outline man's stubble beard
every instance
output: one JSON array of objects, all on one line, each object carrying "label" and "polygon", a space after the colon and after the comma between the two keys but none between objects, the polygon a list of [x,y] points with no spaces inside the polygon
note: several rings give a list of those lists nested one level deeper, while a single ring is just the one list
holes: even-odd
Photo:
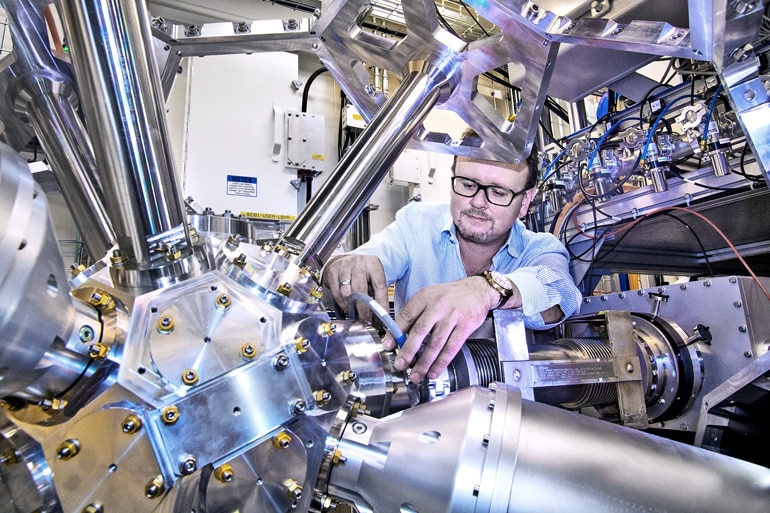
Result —
[{"label": "man's stubble beard", "polygon": [[[466,209],[461,211],[456,224],[457,231],[460,236],[469,241],[477,243],[484,243],[488,241],[495,225],[495,219],[482,211],[475,209]],[[467,215],[471,215],[484,218],[492,223],[488,230],[483,232],[473,231],[463,225],[463,218]]]}]

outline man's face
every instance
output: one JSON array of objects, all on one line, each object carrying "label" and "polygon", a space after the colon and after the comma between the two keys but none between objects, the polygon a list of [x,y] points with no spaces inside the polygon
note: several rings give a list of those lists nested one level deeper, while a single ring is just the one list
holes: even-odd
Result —
[{"label": "man's face", "polygon": [[[480,190],[472,197],[464,197],[452,191],[450,203],[451,213],[459,236],[476,243],[500,244],[507,238],[511,228],[517,219],[524,216],[536,191],[532,189],[515,197],[509,206],[500,206],[489,202],[484,191]],[[455,176],[469,178],[481,184],[502,187],[518,192],[524,188],[527,181],[527,169],[525,163],[513,170],[508,167],[500,167],[492,162],[462,157],[458,157],[455,169]],[[492,198],[492,191],[488,192]]]}]

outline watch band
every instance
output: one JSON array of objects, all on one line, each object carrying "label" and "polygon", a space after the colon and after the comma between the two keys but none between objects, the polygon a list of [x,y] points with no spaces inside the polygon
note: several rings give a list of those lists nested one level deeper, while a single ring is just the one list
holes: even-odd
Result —
[{"label": "watch band", "polygon": [[489,285],[496,291],[500,294],[500,300],[491,310],[497,309],[505,303],[513,294],[513,290],[504,286],[498,282],[495,278],[493,273],[489,271],[485,271],[483,274]]}]

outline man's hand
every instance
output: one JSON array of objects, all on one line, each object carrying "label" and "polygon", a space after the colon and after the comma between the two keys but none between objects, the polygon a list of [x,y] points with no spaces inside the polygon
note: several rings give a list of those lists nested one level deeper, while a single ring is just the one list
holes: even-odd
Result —
[{"label": "man's hand", "polygon": [[[396,322],[409,336],[398,354],[395,363],[397,369],[404,370],[411,364],[421,347],[425,344],[422,353],[412,368],[410,378],[413,383],[420,383],[426,375],[431,379],[437,378],[447,367],[467,339],[484,321],[488,313],[499,301],[499,294],[491,288],[483,277],[476,276],[449,283],[430,286],[419,290],[397,316]],[[396,344],[389,333],[382,342],[386,349],[394,349]]]},{"label": "man's hand", "polygon": [[[389,310],[386,276],[381,262],[376,256],[348,254],[337,257],[329,261],[323,269],[323,282],[331,293],[336,303],[347,313],[348,299],[353,292],[361,292],[372,297],[387,310]],[[357,306],[358,318],[366,322],[371,322],[372,314],[370,309],[359,302]]]}]

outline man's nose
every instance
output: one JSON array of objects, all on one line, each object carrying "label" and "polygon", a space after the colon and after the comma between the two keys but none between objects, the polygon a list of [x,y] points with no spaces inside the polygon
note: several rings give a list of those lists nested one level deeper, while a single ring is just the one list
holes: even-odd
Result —
[{"label": "man's nose", "polygon": [[486,207],[489,205],[484,189],[479,188],[471,199],[470,203],[475,207],[481,208]]}]

